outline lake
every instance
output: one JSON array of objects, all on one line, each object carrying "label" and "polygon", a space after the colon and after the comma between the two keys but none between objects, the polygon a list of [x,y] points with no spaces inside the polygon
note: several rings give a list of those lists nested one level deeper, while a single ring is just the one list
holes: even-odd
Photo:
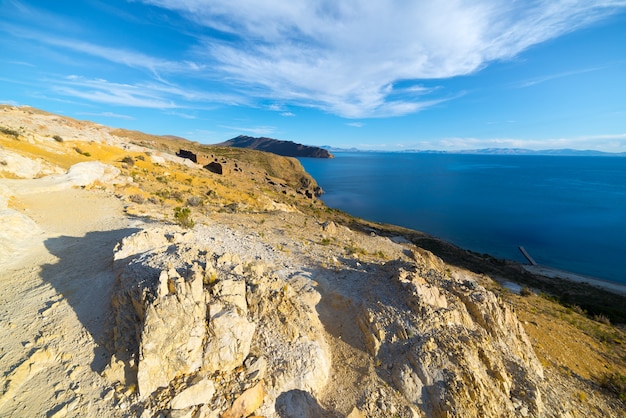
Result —
[{"label": "lake", "polygon": [[517,247],[523,245],[538,263],[607,280],[626,283],[626,158],[506,155],[433,154],[415,153],[337,152],[334,159],[299,159],[325,192],[321,199],[329,206],[369,220],[394,224],[425,232],[444,239],[466,249],[516,261],[525,262]]}]

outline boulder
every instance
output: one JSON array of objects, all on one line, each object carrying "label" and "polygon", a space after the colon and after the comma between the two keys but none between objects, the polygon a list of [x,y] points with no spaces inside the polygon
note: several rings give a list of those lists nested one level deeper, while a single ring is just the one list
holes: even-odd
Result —
[{"label": "boulder", "polygon": [[199,296],[193,290],[198,284],[202,287],[202,276],[193,274],[188,281],[177,275],[175,269],[168,272],[160,274],[157,297],[145,308],[145,318],[140,339],[141,343],[137,375],[139,394],[144,398],[160,387],[165,387],[176,376],[193,372],[199,369],[203,363],[203,344],[206,338],[206,305],[203,300],[195,300]]},{"label": "boulder", "polygon": [[197,405],[208,403],[215,393],[215,385],[211,380],[203,379],[198,382],[186,388],[180,392],[171,400],[171,409],[185,409]]},{"label": "boulder", "polygon": [[260,381],[257,385],[245,391],[234,401],[233,405],[222,414],[220,418],[232,418],[247,417],[260,407],[263,403],[265,393],[263,381]]},{"label": "boulder", "polygon": [[204,350],[204,369],[210,372],[220,370],[225,371],[229,371],[241,365],[250,352],[250,347],[256,326],[235,310],[224,308],[221,303],[212,303],[209,308],[210,314],[208,337]]}]

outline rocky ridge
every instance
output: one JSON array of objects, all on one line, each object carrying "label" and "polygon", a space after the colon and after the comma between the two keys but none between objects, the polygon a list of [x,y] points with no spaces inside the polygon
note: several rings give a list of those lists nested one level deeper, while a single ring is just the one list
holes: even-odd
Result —
[{"label": "rocky ridge", "polygon": [[[372,416],[387,416],[390,412],[403,416],[543,416],[545,409],[540,390],[544,373],[516,316],[468,272],[447,272],[443,262],[428,252],[374,236],[359,239],[385,241],[384,245],[400,258],[379,265],[351,260],[338,261],[332,269],[322,267],[315,257],[305,264],[300,255],[277,253],[272,247],[237,230],[215,225],[186,232],[160,227],[139,232],[121,241],[114,256],[119,282],[113,301],[116,321],[114,329],[114,364],[121,360],[136,378],[140,406],[151,413],[178,413],[176,396],[201,382],[211,388],[192,405],[183,404],[185,412],[215,417],[227,410],[229,396],[250,389],[263,382],[263,400],[256,413],[265,416],[316,416],[326,405],[341,402],[324,393],[335,360],[327,341],[329,329],[352,327],[344,332],[353,348],[368,353],[376,376],[369,376],[368,391],[375,396],[390,389],[397,392],[375,399],[354,399],[354,406]],[[338,411],[325,411],[329,415],[351,412],[342,404]],[[284,415],[284,411],[300,411],[291,415]],[[310,402],[301,403],[304,395]]]}]

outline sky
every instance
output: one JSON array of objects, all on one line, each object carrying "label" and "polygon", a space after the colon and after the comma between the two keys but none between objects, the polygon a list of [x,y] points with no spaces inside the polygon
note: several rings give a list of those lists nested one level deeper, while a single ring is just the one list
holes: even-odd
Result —
[{"label": "sky", "polygon": [[0,0],[0,103],[31,106],[70,117],[160,135],[176,135],[207,144],[219,143],[239,135],[264,136],[312,145],[375,150],[452,150],[485,148],[580,149],[626,152],[626,0],[232,0]]}]

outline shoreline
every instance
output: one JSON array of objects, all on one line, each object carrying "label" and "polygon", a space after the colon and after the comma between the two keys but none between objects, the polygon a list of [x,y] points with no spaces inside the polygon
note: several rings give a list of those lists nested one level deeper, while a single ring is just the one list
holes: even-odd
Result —
[{"label": "shoreline", "polygon": [[618,294],[622,296],[626,296],[626,286],[618,283],[606,281],[604,280],[551,267],[542,265],[522,265],[526,271],[532,274],[550,278],[555,278],[588,285],[607,291]]}]

